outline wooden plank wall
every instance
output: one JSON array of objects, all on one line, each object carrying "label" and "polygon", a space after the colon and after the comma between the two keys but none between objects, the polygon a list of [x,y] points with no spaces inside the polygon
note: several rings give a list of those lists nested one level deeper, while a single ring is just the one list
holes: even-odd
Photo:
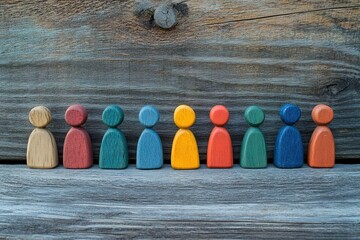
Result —
[{"label": "wooden plank wall", "polygon": [[138,111],[145,104],[152,104],[160,108],[161,120],[156,128],[164,143],[165,160],[169,158],[172,139],[176,130],[172,118],[172,112],[178,104],[189,104],[195,109],[198,118],[193,130],[199,142],[201,159],[205,159],[207,139],[212,127],[207,113],[215,103],[228,105],[231,117],[228,127],[234,141],[234,155],[238,160],[241,140],[247,127],[243,118],[244,108],[255,103],[266,111],[266,121],[262,126],[268,145],[268,153],[271,158],[277,131],[282,124],[277,113],[280,106],[286,102],[296,103],[303,109],[303,115],[298,125],[306,147],[312,131],[315,126],[310,117],[311,108],[318,103],[330,104],[335,109],[335,121],[331,124],[336,140],[337,159],[360,159],[360,81],[360,4],[357,0],[341,1],[328,0],[308,1],[268,0],[264,1],[206,0],[183,1],[177,25],[172,30],[164,30],[156,27],[150,13],[136,14],[147,6],[157,6],[161,1],[105,1],[101,0],[81,1],[51,1],[35,0],[23,1],[5,0],[0,2],[0,160],[24,160],[27,140],[32,128],[27,119],[28,111],[35,105],[46,105],[53,111],[54,122],[48,127],[55,135],[61,153],[62,143],[68,128],[63,119],[64,110],[72,103],[81,103],[89,110],[89,119],[86,126],[92,137],[95,156],[97,158],[100,142],[106,127],[101,123],[101,112],[108,104],[117,103],[125,110],[125,120],[121,127],[129,141],[130,158],[135,159],[136,142],[142,128],[138,121]]}]

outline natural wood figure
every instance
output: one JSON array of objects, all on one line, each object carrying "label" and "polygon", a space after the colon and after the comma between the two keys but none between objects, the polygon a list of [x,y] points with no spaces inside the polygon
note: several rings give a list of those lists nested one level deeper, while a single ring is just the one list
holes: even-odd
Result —
[{"label": "natural wood figure", "polygon": [[172,146],[171,157],[171,164],[172,168],[177,169],[196,169],[200,167],[199,153],[197,143],[194,135],[189,128],[194,124],[196,117],[194,110],[190,107],[186,105],[180,105],[175,109],[174,116],[174,121],[176,126],[180,128],[177,132],[173,140]]},{"label": "natural wood figure", "polygon": [[99,159],[99,167],[106,169],[123,169],[128,167],[128,146],[126,138],[122,131],[117,128],[124,120],[124,112],[119,106],[115,105],[110,105],[103,111],[102,118],[103,123],[108,126],[108,128],[102,139],[100,150]]},{"label": "natural wood figure", "polygon": [[51,122],[52,118],[51,113],[49,109],[43,106],[37,106],[32,109],[29,113],[29,120],[32,125],[36,127],[32,132],[29,137],[27,147],[27,165],[31,168],[43,168],[41,169],[50,168],[55,168],[58,164],[58,154],[57,147],[55,139],[53,135],[49,130],[45,129],[47,125]]},{"label": "natural wood figure", "polygon": [[246,122],[251,126],[246,132],[243,138],[241,149],[240,163],[241,167],[246,168],[265,168],[267,165],[267,159],[265,139],[263,134],[258,127],[262,124],[265,119],[265,115],[262,109],[256,106],[251,106],[246,109],[244,114]]},{"label": "natural wood figure", "polygon": [[281,168],[298,168],[303,166],[304,160],[303,149],[303,145],[300,133],[298,129],[293,125],[298,122],[301,116],[301,112],[300,108],[296,105],[292,104],[286,104],[281,107],[279,114],[282,120],[286,125],[281,128],[278,133],[277,139],[275,144],[274,157],[274,166]]},{"label": "natural wood figure", "polygon": [[230,135],[228,131],[223,126],[228,122],[229,118],[229,113],[226,107],[221,105],[217,105],[212,108],[210,112],[210,120],[215,126],[212,131],[209,138],[207,152],[207,167],[212,168],[231,168],[233,165],[233,154],[232,143]]},{"label": "natural wood figure", "polygon": [[333,110],[328,106],[323,104],[319,104],[313,108],[312,113],[312,118],[317,126],[314,131],[312,135],[309,143],[308,156],[308,166],[316,168],[330,168],[334,167],[335,163],[335,147],[334,138],[331,130],[327,125],[333,120],[334,114]]},{"label": "natural wood figure", "polygon": [[158,134],[152,128],[159,122],[160,115],[157,109],[153,106],[147,105],[142,108],[139,113],[139,121],[145,128],[140,136],[137,146],[136,163],[136,167],[139,169],[157,169],[163,167],[163,154],[162,143],[160,138]]},{"label": "natural wood figure", "polygon": [[91,140],[89,135],[85,129],[81,127],[87,120],[87,111],[83,106],[79,104],[75,104],[70,106],[65,113],[65,120],[71,127],[66,136],[64,141],[63,152],[63,164],[65,168],[80,169],[92,167],[93,161],[92,148],[91,144]]}]

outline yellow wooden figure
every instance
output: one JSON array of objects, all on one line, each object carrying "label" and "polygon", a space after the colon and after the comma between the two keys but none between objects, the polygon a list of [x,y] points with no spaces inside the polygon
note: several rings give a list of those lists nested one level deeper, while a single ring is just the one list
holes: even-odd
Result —
[{"label": "yellow wooden figure", "polygon": [[31,168],[55,168],[58,164],[58,155],[56,142],[51,132],[45,128],[51,121],[52,119],[51,113],[49,109],[43,106],[39,106],[32,109],[29,114],[29,121],[35,128],[29,137],[27,148],[27,165]]},{"label": "yellow wooden figure", "polygon": [[197,143],[194,135],[189,128],[194,124],[196,117],[194,110],[190,107],[186,105],[180,105],[175,109],[174,116],[174,121],[176,126],[180,128],[177,132],[174,138],[172,145],[171,160],[171,164],[172,168],[177,169],[196,169],[200,167],[200,163]]}]

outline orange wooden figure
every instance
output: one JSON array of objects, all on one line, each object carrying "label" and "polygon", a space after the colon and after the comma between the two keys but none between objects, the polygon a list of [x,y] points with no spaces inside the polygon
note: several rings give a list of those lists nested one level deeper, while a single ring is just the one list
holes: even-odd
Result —
[{"label": "orange wooden figure", "polygon": [[314,131],[312,135],[309,143],[308,158],[308,164],[310,167],[321,168],[329,168],[334,167],[335,163],[335,147],[334,138],[330,128],[325,125],[329,124],[333,120],[334,114],[332,108],[323,104],[321,104],[314,107],[312,111],[312,118],[317,126]]},{"label": "orange wooden figure", "polygon": [[212,108],[210,112],[210,118],[211,122],[215,125],[210,135],[208,143],[207,156],[207,168],[231,168],[233,165],[233,156],[232,143],[230,135],[227,130],[223,126],[228,122],[229,118],[229,113],[226,107],[221,105],[217,105]]},{"label": "orange wooden figure", "polygon": [[65,116],[65,121],[72,127],[67,134],[64,142],[63,151],[63,164],[65,168],[82,169],[91,167],[93,163],[93,157],[92,153],[91,140],[89,135],[85,129],[80,126],[85,123],[87,119],[87,111],[83,106],[79,104],[75,104],[70,106],[66,111]]}]

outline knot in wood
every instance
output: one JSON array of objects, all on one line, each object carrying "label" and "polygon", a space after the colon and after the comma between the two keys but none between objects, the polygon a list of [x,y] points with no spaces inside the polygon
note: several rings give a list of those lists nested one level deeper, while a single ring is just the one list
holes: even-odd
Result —
[{"label": "knot in wood", "polygon": [[155,24],[164,29],[169,29],[173,27],[176,24],[177,20],[177,16],[176,11],[174,8],[172,4],[164,4],[159,6],[155,9],[154,16]]}]

